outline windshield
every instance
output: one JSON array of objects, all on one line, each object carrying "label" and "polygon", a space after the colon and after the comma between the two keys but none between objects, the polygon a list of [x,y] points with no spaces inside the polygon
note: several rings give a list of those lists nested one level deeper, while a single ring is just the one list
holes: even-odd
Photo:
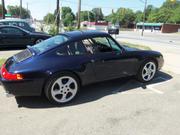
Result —
[{"label": "windshield", "polygon": [[55,36],[39,43],[33,46],[32,48],[38,53],[42,53],[51,49],[64,43],[69,40],[68,39],[66,36],[62,35],[58,35],[56,36]]}]

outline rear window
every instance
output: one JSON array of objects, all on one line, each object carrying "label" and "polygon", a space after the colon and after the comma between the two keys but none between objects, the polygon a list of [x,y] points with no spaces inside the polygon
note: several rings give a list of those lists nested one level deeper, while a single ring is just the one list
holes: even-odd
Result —
[{"label": "rear window", "polygon": [[32,48],[38,53],[42,53],[51,49],[60,45],[61,45],[67,41],[68,41],[68,38],[66,36],[62,35],[58,35],[56,36],[55,36],[39,43],[33,46]]}]

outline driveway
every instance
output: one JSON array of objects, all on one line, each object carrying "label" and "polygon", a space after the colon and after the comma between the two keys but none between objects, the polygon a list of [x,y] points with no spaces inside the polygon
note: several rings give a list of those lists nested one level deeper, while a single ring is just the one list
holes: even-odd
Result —
[{"label": "driveway", "polygon": [[[156,78],[150,84],[142,84],[133,79],[127,78],[119,79],[95,84],[83,87],[77,98],[71,103],[61,106],[53,106],[43,97],[28,97],[10,98],[6,98],[3,93],[4,93],[3,89],[0,85],[0,104],[1,102],[0,111],[0,134],[5,135],[50,135],[93,135],[145,135],[176,135],[180,133],[180,121],[179,117],[180,111],[180,85],[179,87],[180,76],[172,74],[171,75],[161,71]],[[166,89],[159,87],[164,87],[166,86]]]},{"label": "driveway", "polygon": [[2,58],[6,59],[21,51],[22,50],[0,50],[0,58]]}]

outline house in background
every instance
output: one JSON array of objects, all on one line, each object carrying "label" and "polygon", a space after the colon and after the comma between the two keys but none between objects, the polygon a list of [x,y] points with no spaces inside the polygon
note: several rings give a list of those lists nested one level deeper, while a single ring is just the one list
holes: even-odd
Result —
[{"label": "house in background", "polygon": [[[144,23],[144,31],[149,32],[157,32],[166,33],[170,33],[179,32],[180,30],[180,24],[173,24],[159,23]],[[136,28],[135,31],[142,31],[143,26],[143,22],[138,23],[136,24]]]}]

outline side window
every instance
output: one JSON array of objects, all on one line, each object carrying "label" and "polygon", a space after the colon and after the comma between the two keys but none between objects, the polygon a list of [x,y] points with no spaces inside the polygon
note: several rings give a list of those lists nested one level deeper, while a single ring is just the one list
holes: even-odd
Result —
[{"label": "side window", "polygon": [[5,34],[7,34],[8,33],[8,29],[6,28],[1,28],[0,31],[0,33]]},{"label": "side window", "polygon": [[106,37],[97,37],[92,39],[94,43],[94,51],[97,52],[112,52],[112,49],[110,44],[109,43],[109,42]]},{"label": "side window", "polygon": [[121,52],[122,51],[118,44],[112,40],[112,39],[108,37],[107,40],[108,38],[109,42],[111,45],[113,51]]},{"label": "side window", "polygon": [[63,47],[59,47],[61,48],[57,51],[56,52],[57,55],[62,56],[70,55],[70,51],[69,53],[67,46],[61,46]]},{"label": "side window", "polygon": [[68,46],[71,53],[71,55],[80,55],[87,54],[87,51],[85,47],[81,41],[77,41],[79,42],[74,42],[72,43]]},{"label": "side window", "polygon": [[24,33],[20,30],[15,28],[9,28],[9,33],[10,31],[9,35],[10,34],[22,35]]},{"label": "side window", "polygon": [[11,28],[7,27],[5,28],[1,28],[1,31],[0,29],[1,33],[6,34],[11,34],[22,35],[24,33],[20,30],[15,28]]},{"label": "side window", "polygon": [[91,39],[86,39],[82,40],[82,41],[86,49],[89,54],[93,54],[94,50],[93,52],[94,48],[93,50],[93,43]]}]

